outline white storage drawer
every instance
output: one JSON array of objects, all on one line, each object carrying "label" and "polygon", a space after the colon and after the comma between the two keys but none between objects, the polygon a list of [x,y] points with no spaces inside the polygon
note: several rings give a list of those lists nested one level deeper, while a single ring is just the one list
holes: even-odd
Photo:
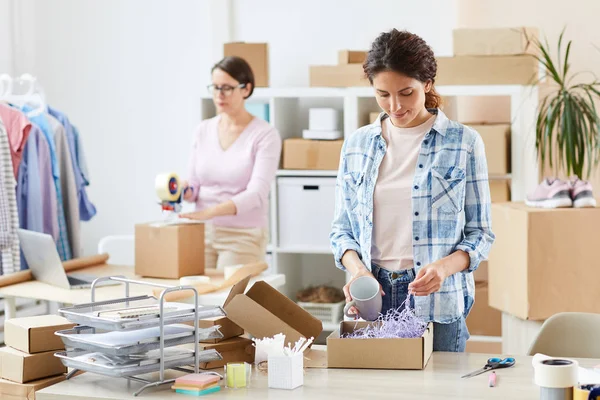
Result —
[{"label": "white storage drawer", "polygon": [[278,204],[278,219],[279,247],[289,250],[305,251],[310,250],[325,250],[329,248],[329,236],[334,215],[335,201],[335,177],[283,177],[277,179],[278,195],[277,200]]}]

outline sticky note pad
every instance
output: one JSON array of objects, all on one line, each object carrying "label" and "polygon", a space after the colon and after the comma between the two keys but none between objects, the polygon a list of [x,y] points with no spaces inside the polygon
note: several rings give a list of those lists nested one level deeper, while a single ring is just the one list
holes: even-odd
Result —
[{"label": "sticky note pad", "polygon": [[199,390],[184,390],[178,389],[177,388],[176,393],[186,394],[189,395],[200,396],[220,391],[221,387],[220,386],[216,386],[211,388]]},{"label": "sticky note pad", "polygon": [[190,386],[197,388],[201,388],[209,386],[214,383],[218,382],[220,380],[219,376],[212,374],[202,374],[189,374],[176,379],[175,382],[177,385],[181,385]]}]

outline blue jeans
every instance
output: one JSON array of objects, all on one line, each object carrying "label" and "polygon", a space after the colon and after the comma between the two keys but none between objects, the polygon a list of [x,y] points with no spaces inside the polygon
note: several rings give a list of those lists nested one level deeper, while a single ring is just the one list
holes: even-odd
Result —
[{"label": "blue jeans", "polygon": [[[381,283],[384,293],[382,304],[382,314],[385,314],[389,309],[401,307],[408,294],[408,284],[415,279],[415,273],[414,269],[392,272],[373,264],[372,269],[373,276]],[[461,316],[459,320],[446,324],[433,322],[434,334],[433,351],[460,352],[464,352],[466,343],[470,336],[465,321],[465,317]],[[414,307],[414,300],[411,296],[411,307]]]}]

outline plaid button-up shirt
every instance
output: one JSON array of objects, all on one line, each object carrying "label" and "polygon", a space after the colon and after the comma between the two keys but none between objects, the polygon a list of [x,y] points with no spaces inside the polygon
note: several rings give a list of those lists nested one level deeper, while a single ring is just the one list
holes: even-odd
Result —
[{"label": "plaid button-up shirt", "polygon": [[[472,129],[449,119],[439,110],[432,110],[437,116],[433,127],[422,141],[412,186],[412,227],[408,227],[419,240],[412,240],[415,271],[458,250],[466,251],[471,259],[468,269],[447,278],[439,291],[428,296],[415,297],[415,308],[418,315],[430,321],[449,323],[469,313],[474,300],[474,282],[472,273],[487,256],[495,237],[491,230],[491,209],[487,165],[483,142],[479,134]],[[331,244],[337,266],[342,269],[341,258],[348,249],[356,251],[367,268],[371,270],[371,246],[373,226],[373,195],[378,176],[379,167],[386,152],[386,143],[382,136],[381,120],[383,113],[375,123],[361,128],[344,141],[337,180],[335,216],[330,236]]]}]

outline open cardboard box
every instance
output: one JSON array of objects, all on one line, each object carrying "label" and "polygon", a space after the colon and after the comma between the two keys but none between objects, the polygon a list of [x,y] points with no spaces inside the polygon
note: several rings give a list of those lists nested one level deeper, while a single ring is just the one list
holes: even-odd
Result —
[{"label": "open cardboard box", "polygon": [[271,337],[282,332],[286,337],[286,342],[294,343],[302,337],[309,338],[317,338],[323,329],[322,322],[303,309],[291,300],[264,281],[258,281],[250,288],[246,294],[240,293],[235,295],[224,307],[228,318],[254,337],[258,338]]},{"label": "open cardboard box", "polygon": [[433,351],[433,326],[430,322],[428,327],[420,338],[375,339],[345,339],[340,337],[377,322],[358,321],[342,321],[338,331],[333,332],[327,339],[327,368],[383,369],[402,369],[421,370],[425,368]]}]

